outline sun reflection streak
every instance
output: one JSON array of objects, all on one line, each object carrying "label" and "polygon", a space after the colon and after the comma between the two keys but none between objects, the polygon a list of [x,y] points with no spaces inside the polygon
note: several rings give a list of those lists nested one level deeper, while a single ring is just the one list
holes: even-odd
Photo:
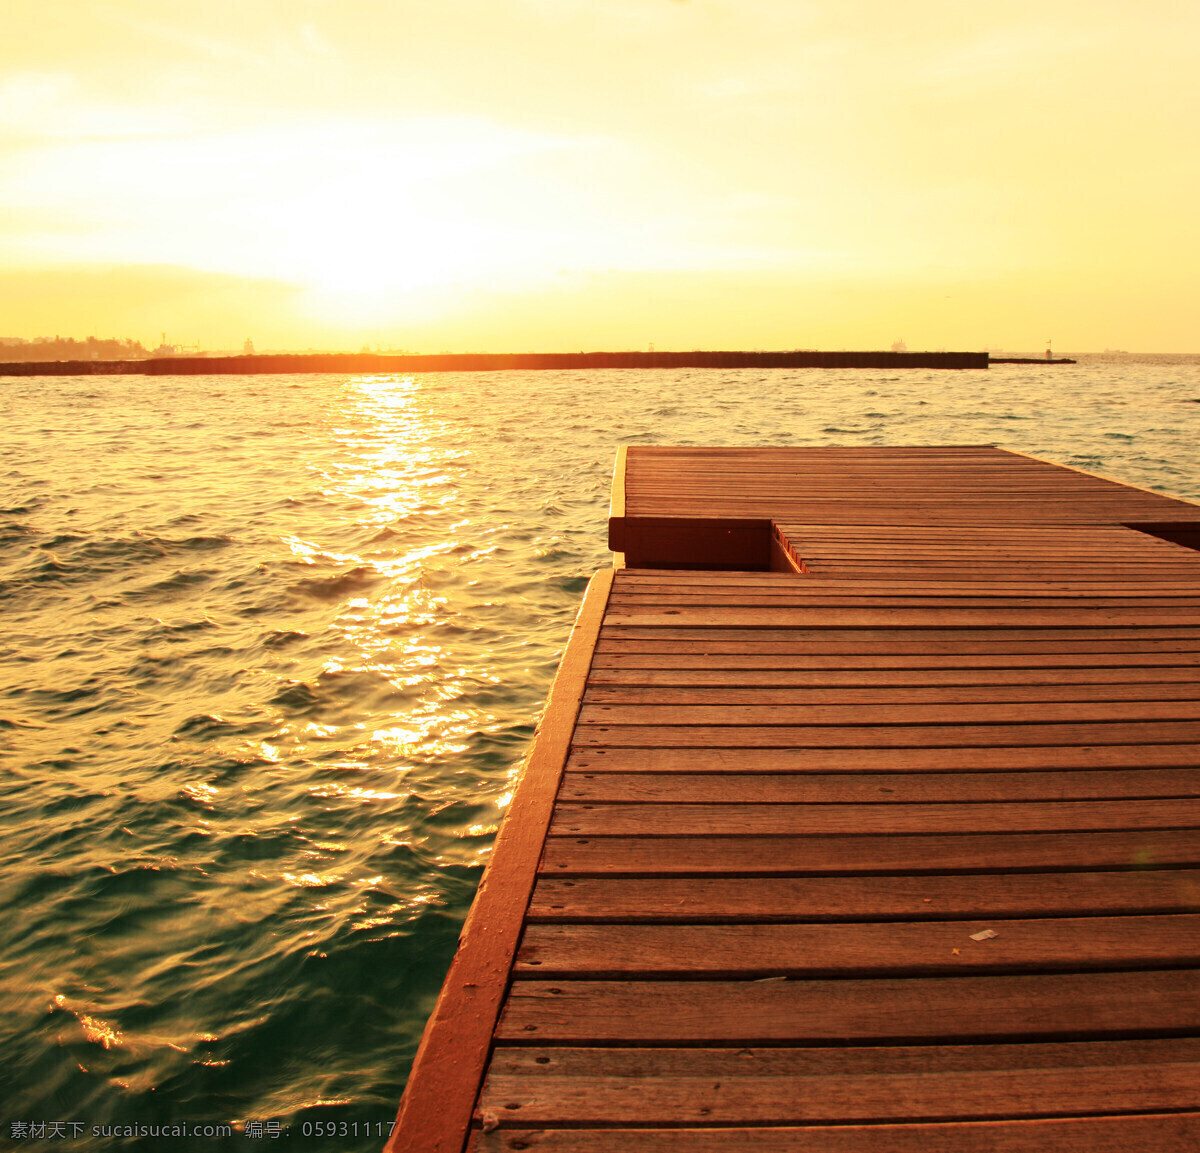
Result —
[{"label": "sun reflection streak", "polygon": [[85,1040],[91,1043],[98,1044],[107,1050],[120,1046],[123,1041],[123,1035],[116,1027],[100,1019],[73,1008],[65,996],[58,994],[53,997],[53,1006],[72,1014],[78,1022]]},{"label": "sun reflection streak", "polygon": [[[471,570],[481,557],[496,558],[496,524],[479,527],[464,512],[463,481],[472,493],[485,475],[458,427],[429,415],[441,382],[384,374],[343,380],[333,434],[336,452],[311,468],[316,489],[333,505],[345,510],[343,521],[327,522],[320,535],[305,527],[279,538],[288,562],[304,570],[296,589],[322,620],[296,623],[295,635],[325,634],[319,668],[300,660],[280,661],[272,730],[250,741],[253,753],[275,768],[273,782],[310,801],[306,843],[318,851],[281,862],[277,879],[295,891],[322,891],[353,883],[364,855],[406,844],[420,857],[458,864],[478,861],[512,792],[491,798],[506,785],[507,751],[519,756],[519,734],[493,710],[504,697],[501,669],[512,640],[491,629],[495,606],[485,599]],[[357,808],[388,817],[372,847],[341,836]],[[398,913],[363,907],[359,918],[377,928]],[[342,871],[328,871],[336,858]]]},{"label": "sun reflection streak", "polygon": [[335,883],[342,878],[337,874],[327,874],[323,875],[312,873],[296,874],[284,872],[279,874],[280,879],[289,884],[302,887],[313,888],[323,888]]},{"label": "sun reflection streak", "polygon": [[363,800],[403,800],[409,794],[354,787],[345,787],[333,783],[313,786],[309,790],[309,796],[325,799],[336,797],[346,797]]}]

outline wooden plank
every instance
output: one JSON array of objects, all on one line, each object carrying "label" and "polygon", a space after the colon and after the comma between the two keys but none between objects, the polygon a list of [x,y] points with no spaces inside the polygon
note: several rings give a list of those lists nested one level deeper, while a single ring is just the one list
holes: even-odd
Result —
[{"label": "wooden plank", "polygon": [[843,629],[819,627],[807,630],[778,630],[771,628],[727,629],[717,633],[707,628],[689,628],[679,624],[647,628],[627,626],[617,627],[606,621],[601,633],[602,639],[615,641],[646,640],[745,642],[750,652],[756,644],[783,640],[792,645],[792,651],[807,651],[809,646],[819,643],[840,642],[844,652],[854,652],[862,645],[900,644],[951,645],[967,648],[978,644],[1026,642],[1042,646],[1077,641],[1100,641],[1113,645],[1114,651],[1136,649],[1142,642],[1200,642],[1200,630],[1181,627],[1112,629],[1108,628],[1017,629],[1013,628],[931,629],[914,630],[900,627],[889,628]]},{"label": "wooden plank", "polygon": [[985,772],[922,774],[885,773],[865,774],[763,774],[585,773],[566,773],[559,794],[560,803],[624,804],[628,803],[740,805],[816,803],[826,804],[1068,801],[1200,797],[1200,767],[1162,770],[991,773]]},{"label": "wooden plank", "polygon": [[[797,642],[784,634],[752,641],[710,635],[706,641],[677,638],[635,639],[613,633],[598,639],[598,650],[602,655],[619,654],[623,657],[644,653],[666,657],[699,654],[707,656],[726,655],[745,657],[749,668],[759,656],[781,657],[780,667],[790,667],[786,658],[794,658],[793,667],[820,667],[816,659],[825,654],[848,658],[834,663],[836,667],[856,667],[855,657],[862,661],[888,656],[900,658],[917,657],[940,657],[942,666],[957,662],[970,663],[972,657],[1029,656],[1026,665],[1037,665],[1037,658],[1071,664],[1062,658],[1075,655],[1106,654],[1111,664],[1139,653],[1188,657],[1200,652],[1200,639],[1189,636],[1159,639],[1124,638],[1119,635],[1078,640],[1067,638],[1012,639],[960,637],[957,641],[912,637],[906,641],[865,635],[848,637],[838,632],[823,640]],[[1018,665],[1016,661],[995,661],[999,665]],[[898,658],[893,664],[904,665],[908,660]],[[799,663],[803,659],[811,660],[811,666]]]},{"label": "wooden plank", "polygon": [[798,484],[777,476],[755,484],[738,484],[734,476],[723,477],[717,484],[688,485],[676,476],[658,485],[635,473],[627,478],[626,515],[631,519],[666,510],[666,514],[751,516],[759,509],[771,509],[779,520],[789,523],[801,516],[808,524],[896,523],[921,526],[989,523],[966,515],[981,507],[998,509],[1002,515],[992,523],[1012,526],[1087,523],[1082,516],[1110,525],[1124,520],[1138,522],[1163,513],[1163,521],[1195,519],[1195,505],[1162,503],[1131,496],[1116,486],[1110,491],[1034,483],[1007,487],[994,476],[957,475],[940,478],[915,475],[898,479],[889,489],[872,491],[805,479]]},{"label": "wooden plank", "polygon": [[893,502],[899,492],[935,495],[939,504],[963,489],[995,499],[1026,503],[1029,493],[1040,493],[1052,498],[1155,506],[1182,505],[1187,512],[1195,510],[1185,502],[1116,482],[1074,477],[1050,465],[1042,471],[1023,472],[1005,464],[985,462],[891,462],[866,469],[855,468],[855,462],[825,460],[816,468],[814,462],[786,461],[772,448],[776,467],[766,470],[751,463],[674,462],[656,468],[634,457],[630,472],[631,495],[644,495],[648,498],[686,494],[729,499],[768,497],[778,492],[790,497],[810,497],[809,508],[828,495],[850,502]]},{"label": "wooden plank", "polygon": [[567,771],[597,773],[803,773],[916,773],[1021,771],[1139,769],[1162,767],[1192,768],[1200,763],[1200,744],[1114,745],[955,748],[951,747],[794,749],[780,748],[576,748],[571,753]]},{"label": "wooden plank", "polygon": [[1095,561],[1100,567],[1123,564],[1134,558],[1185,567],[1197,561],[1186,549],[1146,535],[1097,526],[1063,526],[1055,530],[1038,533],[1008,530],[990,534],[973,527],[938,525],[918,530],[888,526],[857,525],[843,529],[831,524],[799,525],[774,515],[772,519],[778,531],[807,552],[840,555],[909,554],[955,556],[991,553],[1023,561],[1063,562],[1077,560]]},{"label": "wooden plank", "polygon": [[883,593],[841,588],[833,591],[830,581],[817,585],[806,581],[803,588],[773,593],[730,590],[696,593],[659,594],[653,591],[624,593],[611,602],[614,610],[675,607],[691,611],[701,608],[858,608],[918,609],[945,607],[957,610],[969,608],[1010,610],[1021,609],[1150,609],[1195,609],[1200,602],[1193,584],[1166,591],[1141,590],[1136,594],[1110,595],[1081,590],[1073,592],[1046,590],[1039,592],[990,593],[967,589],[893,590]]},{"label": "wooden plank", "polygon": [[565,1078],[590,1077],[641,1078],[688,1076],[712,1079],[858,1076],[922,1073],[973,1072],[1191,1064],[1200,1062],[1200,1036],[1106,1041],[977,1044],[731,1048],[580,1047],[526,1045],[496,1047],[488,1077],[522,1074],[545,1086]]},{"label": "wooden plank", "polygon": [[[729,980],[832,977],[944,977],[965,973],[1041,973],[1200,967],[1200,916],[1187,914],[1141,916],[1097,916],[1026,919],[981,919],[875,923],[691,924],[528,924],[513,967],[514,978],[638,980],[699,976]],[[970,935],[991,930],[996,938],[976,942]]]},{"label": "wooden plank", "polygon": [[[774,522],[792,546],[816,559],[853,561],[885,559],[902,567],[930,558],[937,564],[950,559],[977,556],[984,560],[990,573],[963,574],[966,579],[1013,579],[1025,569],[1047,568],[1073,572],[1073,579],[1094,580],[1100,573],[1122,570],[1133,573],[1140,564],[1177,570],[1181,573],[1196,572],[1197,558],[1186,549],[1157,542],[1118,540],[1088,527],[1064,528],[1057,550],[1051,540],[1037,541],[1026,538],[1008,541],[978,535],[974,529],[958,528],[940,531],[970,534],[960,543],[914,537],[886,539],[887,530],[867,530],[857,539],[832,537],[829,526],[809,531]],[[993,563],[1002,553],[1005,563]]]},{"label": "wooden plank", "polygon": [[1078,668],[1046,667],[1014,669],[980,668],[866,669],[683,669],[593,668],[589,678],[589,695],[598,695],[620,685],[661,688],[763,688],[818,689],[844,686],[855,689],[897,686],[914,689],[942,686],[1013,686],[1140,685],[1200,685],[1200,669],[1197,665],[1134,667],[1116,665]]},{"label": "wooden plank", "polygon": [[1174,683],[1147,681],[1077,684],[1014,683],[1009,685],[988,684],[983,686],[945,685],[941,686],[803,687],[746,687],[726,685],[710,687],[623,687],[589,684],[584,704],[602,706],[766,706],[787,707],[829,705],[845,706],[882,705],[964,705],[1069,702],[1200,701],[1200,677]]},{"label": "wooden plank", "polygon": [[492,1075],[480,1112],[508,1120],[510,1125],[571,1126],[605,1124],[675,1126],[693,1124],[771,1125],[889,1121],[990,1119],[999,1114],[1022,1117],[1112,1113],[1121,1110],[1169,1110],[1196,1106],[1200,1063],[1159,1066],[1042,1069],[1032,1072],[943,1073],[933,1077],[923,1073],[852,1077],[768,1078],[738,1077],[723,1081],[683,1075],[659,1079],[651,1085],[637,1079],[583,1077],[532,1086],[526,1077]]},{"label": "wooden plank", "polygon": [[1109,522],[1083,527],[1036,525],[983,527],[977,524],[964,534],[959,527],[933,523],[924,525],[874,525],[862,523],[804,523],[785,516],[775,518],[781,529],[806,541],[828,547],[907,544],[965,549],[980,548],[987,545],[1019,551],[1049,551],[1058,543],[1068,555],[1092,553],[1103,555],[1106,548],[1118,555],[1140,551],[1150,555],[1176,555],[1161,547],[1164,542],[1160,539],[1130,532],[1127,526]]},{"label": "wooden plank", "polygon": [[1193,1035],[1200,1030],[1200,975],[1194,969],[1036,975],[816,980],[626,982],[571,980],[514,982],[495,1035],[500,1042],[678,1045],[696,1043],[739,1046],[892,1041],[1085,1040],[1144,1035]]},{"label": "wooden plank", "polygon": [[1191,1039],[1063,1044],[779,1050],[666,1050],[500,1049],[493,1060],[480,1100],[480,1111],[507,1126],[620,1125],[772,1125],[848,1121],[955,1120],[1073,1114],[1079,1115],[1195,1107],[1200,1089],[1200,1041]]},{"label": "wooden plank", "polygon": [[[991,652],[944,654],[929,652],[927,646],[914,646],[910,653],[868,652],[857,654],[806,651],[799,653],[788,646],[778,646],[781,652],[746,652],[743,646],[713,644],[712,649],[729,651],[701,651],[702,645],[691,646],[690,651],[659,651],[667,646],[650,642],[632,642],[642,646],[643,651],[629,651],[631,646],[605,645],[593,660],[593,675],[610,668],[635,669],[765,669],[785,671],[797,669],[834,670],[879,669],[1017,668],[1021,669],[1159,667],[1195,668],[1200,662],[1200,646],[1190,651],[1176,645],[1176,650],[1007,653]],[[1060,647],[1070,649],[1068,641]]]},{"label": "wooden plank", "polygon": [[[998,596],[1026,592],[1041,596],[1057,590],[1086,593],[1109,590],[1112,595],[1131,595],[1131,589],[1145,587],[1170,593],[1181,588],[1195,588],[1200,558],[1195,565],[1152,564],[1132,559],[1115,567],[1121,576],[1113,575],[1112,568],[1085,558],[1061,566],[1065,575],[1053,576],[1051,567],[1038,564],[1036,572],[1027,572],[1029,564],[1017,569],[986,572],[974,567],[962,572],[944,571],[942,564],[911,566],[931,572],[908,572],[909,562],[864,560],[859,562],[845,556],[808,551],[813,564],[861,567],[864,571],[857,575],[830,574],[814,570],[803,576],[804,587],[875,591],[884,594],[900,591],[944,588],[986,591],[995,589]],[[694,595],[725,590],[765,593],[792,593],[798,576],[769,572],[721,573],[687,570],[627,570],[619,587],[624,594]],[[990,558],[986,552],[971,560],[986,566]]]},{"label": "wooden plank", "polygon": [[585,700],[579,715],[580,725],[649,726],[822,726],[937,725],[1070,724],[1161,721],[1166,722],[1200,721],[1200,703],[1194,699],[1152,700],[1127,701],[1111,700],[1090,701],[1048,700],[990,704],[970,703],[909,704],[905,703],[826,705],[800,703],[783,705],[590,704]]},{"label": "wooden plank", "polygon": [[497,839],[491,862],[480,884],[438,1001],[426,1026],[387,1149],[388,1153],[448,1153],[461,1150],[484,1070],[508,972],[522,928],[574,723],[584,690],[593,647],[612,582],[611,569],[592,577],[552,686],[545,709]]},{"label": "wooden plank", "polygon": [[[1053,493],[1033,487],[1005,492],[991,491],[980,481],[967,481],[951,490],[922,483],[897,488],[885,494],[846,493],[807,485],[803,491],[781,485],[763,491],[719,492],[696,489],[689,492],[678,485],[658,492],[644,491],[639,484],[627,489],[626,520],[671,516],[746,518],[766,514],[787,525],[802,514],[810,525],[863,524],[960,527],[971,528],[990,519],[999,526],[1040,526],[1057,525],[1080,527],[1096,523],[1143,522],[1168,510],[1147,501],[1122,499],[1084,491]],[[1192,523],[1196,516],[1195,507],[1179,506],[1161,519],[1164,523],[1178,521]],[[980,513],[995,513],[991,518]]]},{"label": "wooden plank", "polygon": [[526,923],[651,922],[663,924],[684,922],[925,920],[982,917],[1002,918],[1189,913],[1200,911],[1200,870],[1154,869],[1150,870],[1063,873],[826,877],[542,877],[536,886]]},{"label": "wooden plank", "polygon": [[763,510],[788,523],[802,516],[809,524],[898,524],[925,527],[938,525],[972,527],[988,519],[970,515],[984,509],[998,512],[992,523],[1014,527],[1146,521],[1155,515],[1166,521],[1195,519],[1195,506],[1179,505],[1174,508],[1146,500],[1084,489],[1049,491],[1039,485],[1002,490],[987,477],[946,478],[940,485],[925,477],[911,477],[884,493],[846,491],[805,481],[799,486],[775,482],[728,491],[700,485],[689,489],[676,480],[655,489],[636,476],[627,485],[626,513],[629,519],[666,515],[750,517]]},{"label": "wooden plank", "polygon": [[677,572],[640,570],[644,579],[622,581],[617,590],[623,594],[698,596],[730,591],[766,595],[795,595],[838,588],[876,587],[879,595],[890,595],[909,586],[934,585],[966,591],[996,588],[1000,595],[1012,595],[1013,590],[1028,590],[1028,595],[1066,594],[1108,588],[1108,595],[1131,595],[1143,585],[1160,586],[1169,593],[1195,587],[1200,571],[1200,556],[1190,550],[1179,550],[1180,555],[1146,552],[1116,552],[1103,546],[1091,552],[1072,555],[1066,550],[1009,552],[984,544],[973,550],[952,550],[900,543],[885,547],[875,544],[833,546],[805,544],[788,537],[790,545],[814,565],[876,568],[878,574],[843,583],[844,577],[815,568],[786,584],[777,579],[781,573],[751,572],[721,575],[723,579],[697,582],[695,572],[682,569]]},{"label": "wooden plank", "polygon": [[928,874],[967,872],[1043,872],[1049,870],[1085,871],[1200,866],[1200,830],[1124,830],[1022,834],[914,834],[905,836],[860,834],[763,837],[725,833],[719,835],[663,836],[651,836],[549,836],[541,865],[544,874],[568,878],[585,875],[629,876],[714,875],[747,876],[897,873]]},{"label": "wooden plank", "polygon": [[768,627],[780,630],[817,627],[854,628],[887,627],[929,628],[1028,627],[1200,627],[1200,612],[1195,609],[1010,608],[998,607],[977,609],[945,607],[913,608],[861,608],[835,607],[707,608],[656,609],[651,607],[616,609],[609,616],[607,624],[652,627],[679,625],[686,627],[725,628]]},{"label": "wooden plank", "polygon": [[[843,558],[835,554],[818,553],[804,557],[809,576],[814,579],[840,579],[850,584],[885,581],[890,575],[909,582],[956,582],[966,579],[972,570],[969,565],[936,561],[920,562],[880,558]],[[1007,566],[1004,572],[1012,579],[1046,582],[1080,582],[1081,564],[1086,565],[1089,580],[1167,583],[1195,582],[1194,568],[1168,563],[1130,562],[1118,564],[1103,564],[1084,561],[1067,564],[1028,562]]]},{"label": "wooden plank", "polygon": [[1195,519],[1195,506],[1162,498],[1161,502],[1130,495],[1117,485],[1110,490],[1028,484],[1006,486],[1002,476],[958,474],[935,478],[927,474],[899,477],[885,490],[857,489],[827,479],[823,485],[810,478],[788,484],[784,477],[761,478],[757,483],[738,483],[734,474],[719,479],[716,483],[686,484],[677,475],[658,485],[635,472],[627,478],[626,514],[631,518],[654,514],[659,509],[696,515],[754,515],[750,510],[769,507],[781,521],[791,522],[801,517],[809,524],[894,523],[924,526],[990,523],[967,515],[975,508],[994,508],[1002,514],[993,524],[1032,525],[1087,523],[1082,517],[1110,525],[1123,520],[1137,522],[1159,515],[1163,521]]},{"label": "wooden plank", "polygon": [[[893,502],[869,504],[829,497],[805,511],[814,523],[835,524],[873,520],[881,524],[939,524],[970,529],[982,519],[1019,526],[1028,523],[1054,524],[1076,528],[1116,520],[1145,520],[1160,515],[1161,510],[1151,505],[1086,499],[1045,503],[1038,516],[1015,501],[964,498],[949,512],[941,501],[923,498],[914,493],[897,493]],[[777,498],[765,495],[760,498],[719,498],[683,499],[668,495],[653,501],[636,495],[627,497],[626,525],[640,519],[680,517],[692,519],[763,519],[793,515]],[[1178,519],[1194,519],[1193,508]]]},{"label": "wooden plank", "polygon": [[[832,579],[826,569],[839,566],[890,567],[900,578],[917,579],[916,569],[942,570],[938,579],[965,582],[1042,582],[1055,579],[1068,583],[1119,583],[1120,576],[1137,583],[1144,567],[1146,580],[1194,581],[1200,562],[1195,553],[1175,545],[1164,548],[1106,549],[1099,541],[1088,550],[1065,547],[1057,551],[1042,546],[1012,549],[981,540],[974,548],[955,549],[934,544],[870,541],[833,543],[811,537],[790,535],[781,527],[779,537],[817,566],[809,570],[811,580]],[[881,572],[878,579],[885,580],[887,575]]]},{"label": "wooden plank", "polygon": [[874,548],[884,552],[908,548],[916,552],[959,554],[983,553],[987,550],[1017,558],[1046,556],[1050,559],[1092,557],[1107,563],[1131,557],[1146,557],[1188,563],[1186,553],[1175,551],[1165,541],[1110,526],[1064,528],[1057,530],[1030,531],[1007,529],[995,532],[981,531],[976,525],[966,531],[956,526],[935,525],[920,529],[860,525],[856,526],[804,525],[775,517],[779,530],[809,547],[869,554]]},{"label": "wooden plank", "polygon": [[[848,598],[912,598],[944,597],[950,599],[965,597],[993,599],[1036,597],[1068,602],[1114,598],[1130,599],[1196,597],[1200,563],[1195,574],[1184,580],[1161,580],[1132,583],[1040,580],[1000,582],[995,580],[969,579],[954,577],[891,580],[836,578],[810,574],[805,577],[802,588],[774,585],[767,587],[752,579],[758,573],[729,573],[728,578],[745,577],[745,582],[728,579],[708,585],[639,582],[631,586],[627,582],[611,600],[611,604],[682,603],[727,603],[733,598],[755,597],[767,603],[776,598],[802,600],[815,596],[833,595]],[[645,572],[650,570],[626,570],[632,572]]]},{"label": "wooden plank", "polygon": [[1164,743],[1200,743],[1200,723],[1158,721],[1110,723],[1084,723],[1000,724],[908,726],[858,725],[853,727],[780,725],[767,727],[723,725],[715,726],[687,725],[663,726],[602,724],[577,726],[574,747],[682,747],[845,748],[988,747],[1053,745]]},{"label": "wooden plank", "polygon": [[1141,1115],[978,1122],[822,1126],[651,1130],[647,1129],[501,1129],[472,1135],[470,1153],[627,1153],[633,1149],[641,1153],[964,1153],[967,1149],[995,1153],[1192,1153],[1200,1144],[1200,1113],[1170,1113]]},{"label": "wooden plank", "polygon": [[629,836],[661,834],[666,829],[674,836],[719,835],[734,827],[744,835],[872,834],[903,835],[909,834],[1067,831],[1200,828],[1200,800],[1174,798],[1126,801],[1072,801],[952,804],[741,804],[736,806],[700,804],[558,804],[549,831],[556,836]]},{"label": "wooden plank", "polygon": [[[950,564],[961,570],[961,581],[1020,580],[1025,569],[1046,567],[1072,573],[1068,580],[1093,580],[1106,570],[1119,569],[1132,573],[1142,565],[1163,566],[1177,571],[1181,578],[1200,572],[1200,558],[1171,546],[1145,545],[1126,547],[1094,538],[1089,531],[1087,544],[1073,545],[1066,538],[1056,546],[1050,542],[1035,544],[1023,541],[1010,544],[968,536],[953,542],[909,540],[883,541],[876,538],[835,542],[778,525],[779,531],[787,535],[788,541],[815,560],[887,562],[901,567]],[[658,574],[658,583],[670,583],[670,576]],[[978,561],[983,568],[971,572],[967,566]],[[805,585],[821,579],[818,572]]]},{"label": "wooden plank", "polygon": [[[1135,559],[1186,567],[1196,564],[1188,551],[1154,538],[1104,526],[1057,527],[1040,531],[1007,528],[990,534],[975,526],[966,531],[960,526],[934,526],[918,529],[892,525],[872,526],[799,525],[773,517],[773,524],[796,546],[815,555],[872,555],[875,550],[882,552],[910,550],[951,555],[1002,552],[1024,560],[1055,563],[1082,559],[1090,563],[1079,574],[1083,579],[1091,579],[1090,562],[1094,560],[1099,567],[1123,565]],[[649,573],[649,580],[664,580],[663,574]]]},{"label": "wooden plank", "polygon": [[[897,542],[895,558],[887,557],[888,564],[874,562],[879,553],[861,546],[841,546],[809,540],[802,542],[805,553],[825,563],[851,563],[860,555],[864,564],[882,570],[879,575],[846,582],[888,589],[926,583],[1005,588],[1039,588],[1051,583],[1069,588],[1108,587],[1118,591],[1142,584],[1172,587],[1195,577],[1200,561],[1194,554],[1155,554],[1149,558],[1144,549],[1121,554],[1100,539],[1089,550],[1073,552],[1061,543],[1047,546],[1044,554],[1026,553],[1019,567],[943,574],[933,578],[911,575],[905,570],[913,555],[905,542]],[[764,590],[788,590],[795,585],[796,575],[777,572],[723,573],[681,570],[677,571],[627,570],[617,587],[622,591],[672,590],[697,592],[727,587]],[[1060,578],[1026,575],[1024,569],[1061,568],[1067,575]],[[964,555],[987,562],[995,553],[986,541],[980,543],[978,550]],[[806,574],[804,584],[827,583],[845,580],[815,573]],[[1109,575],[1116,570],[1125,575],[1119,580]],[[1136,579],[1148,573],[1148,580]],[[941,562],[927,566],[936,569]]]}]

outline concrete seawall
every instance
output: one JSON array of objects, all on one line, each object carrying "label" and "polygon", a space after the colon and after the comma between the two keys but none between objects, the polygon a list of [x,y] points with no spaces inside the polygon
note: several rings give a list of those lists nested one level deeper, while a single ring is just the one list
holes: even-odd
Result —
[{"label": "concrete seawall", "polygon": [[350,354],[293,354],[216,357],[158,357],[145,360],[24,362],[0,363],[0,376],[44,375],[134,374],[155,375],[199,374],[404,373],[530,370],[697,368],[987,369],[989,362],[987,352],[804,351],[698,351],[480,354],[476,353],[421,355]]}]

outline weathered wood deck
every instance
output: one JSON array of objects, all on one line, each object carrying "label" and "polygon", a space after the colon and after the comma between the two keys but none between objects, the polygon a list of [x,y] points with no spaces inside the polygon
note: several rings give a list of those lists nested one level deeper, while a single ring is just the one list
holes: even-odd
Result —
[{"label": "weathered wood deck", "polygon": [[1200,507],[993,449],[632,449],[619,458],[611,542],[631,565],[593,579],[520,783],[410,1080],[390,1149],[432,1151],[885,1153],[1179,1151],[1200,1148],[1200,559]]}]

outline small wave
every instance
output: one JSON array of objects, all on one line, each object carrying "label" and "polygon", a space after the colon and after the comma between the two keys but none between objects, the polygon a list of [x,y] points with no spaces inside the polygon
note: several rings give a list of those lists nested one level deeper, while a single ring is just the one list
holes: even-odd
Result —
[{"label": "small wave", "polygon": [[47,703],[71,703],[81,700],[95,697],[101,690],[101,685],[94,680],[85,685],[62,689],[46,688],[40,688],[27,690],[27,695],[32,699]]},{"label": "small wave", "polygon": [[555,583],[560,590],[573,596],[582,593],[588,586],[590,579],[590,575],[577,575],[560,577]]},{"label": "small wave", "polygon": [[251,734],[263,726],[233,722],[217,714],[202,713],[190,716],[174,729],[173,736],[177,739],[202,740],[211,740],[221,737]]},{"label": "small wave", "polygon": [[304,713],[314,708],[320,703],[320,698],[316,691],[307,684],[302,682],[292,682],[285,688],[269,699],[270,703],[282,706],[292,712]]},{"label": "small wave", "polygon": [[143,562],[156,560],[167,556],[168,551],[163,542],[155,537],[136,534],[128,538],[103,538],[87,542],[75,551],[74,555],[81,560],[91,562],[112,561],[118,563]]},{"label": "small wave", "polygon": [[157,632],[169,635],[186,634],[218,628],[217,623],[205,617],[191,621],[186,621],[175,624],[168,624],[160,620],[157,624]]},{"label": "small wave", "polygon": [[36,535],[34,530],[27,526],[19,523],[12,522],[0,525],[0,544],[8,544],[27,541],[29,537]]},{"label": "small wave", "polygon": [[67,564],[61,561],[52,554],[39,564],[34,566],[33,571],[25,578],[34,584],[57,583],[64,582],[74,575],[85,575],[80,567]]},{"label": "small wave", "polygon": [[291,585],[289,591],[297,592],[317,600],[328,601],[338,600],[367,590],[385,578],[372,566],[356,566],[348,571],[328,577],[303,580]]},{"label": "small wave", "polygon": [[289,681],[270,699],[270,703],[281,707],[291,715],[311,716],[316,715],[328,721],[347,715],[375,711],[392,714],[409,707],[427,693],[425,683],[421,682],[411,687],[399,687],[381,673],[368,670],[340,670],[322,672],[313,682]]},{"label": "small wave", "polygon": [[386,526],[367,539],[369,544],[390,542],[402,537],[404,535],[394,528]]},{"label": "small wave", "polygon": [[179,539],[157,537],[153,538],[155,542],[160,544],[170,552],[174,551],[189,552],[205,552],[224,548],[234,543],[234,538],[227,534],[208,534],[191,536]]},{"label": "small wave", "polygon": [[0,729],[4,730],[33,729],[42,729],[47,726],[35,723],[22,718],[16,718],[5,716],[0,716]]},{"label": "small wave", "polygon": [[233,538],[225,534],[198,535],[180,538],[167,537],[151,534],[136,533],[129,537],[103,538],[85,543],[75,553],[78,559],[94,563],[111,561],[121,565],[133,562],[145,562],[198,552],[206,552],[227,547],[233,542]]},{"label": "small wave", "polygon": [[177,570],[172,576],[143,587],[127,595],[131,599],[147,599],[178,592],[211,582],[217,574],[208,570]]},{"label": "small wave", "polygon": [[290,630],[271,630],[263,635],[259,642],[264,647],[272,649],[284,648],[303,640],[308,639],[308,634],[303,632]]}]

